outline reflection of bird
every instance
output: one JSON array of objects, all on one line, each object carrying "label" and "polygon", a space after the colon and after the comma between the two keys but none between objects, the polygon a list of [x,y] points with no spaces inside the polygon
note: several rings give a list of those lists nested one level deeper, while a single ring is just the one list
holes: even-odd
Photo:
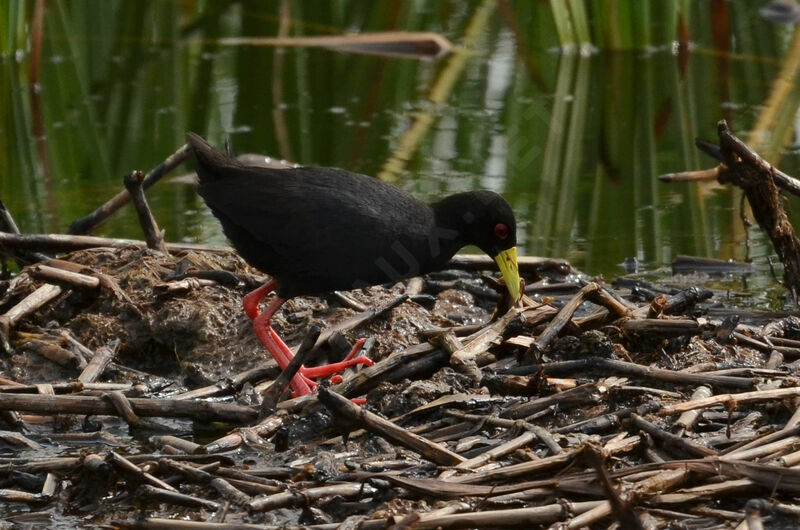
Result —
[{"label": "reflection of bird", "polygon": [[[260,340],[283,369],[294,356],[270,325],[271,318],[286,299],[303,294],[317,294],[339,289],[350,289],[400,280],[442,268],[457,251],[466,245],[475,245],[496,259],[513,300],[520,299],[520,289],[515,242],[515,220],[511,208],[501,196],[487,190],[455,194],[431,205],[419,201],[406,192],[373,178],[333,168],[304,167],[281,169],[247,166],[215,149],[197,135],[188,132],[187,140],[196,155],[200,194],[222,225],[224,231],[242,258],[273,278],[244,298],[244,307]],[[308,394],[315,385],[309,378],[327,376],[354,364],[372,362],[357,355],[358,345],[342,362],[314,368],[303,368],[291,381],[296,394]],[[259,302],[273,290],[278,294],[261,314],[258,308]]]}]

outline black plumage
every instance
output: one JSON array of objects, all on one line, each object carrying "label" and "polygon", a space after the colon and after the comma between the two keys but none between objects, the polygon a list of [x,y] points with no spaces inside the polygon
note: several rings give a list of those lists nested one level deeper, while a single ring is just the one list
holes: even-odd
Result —
[{"label": "black plumage", "polygon": [[[196,155],[200,185],[198,191],[220,222],[226,235],[246,261],[277,279],[281,296],[286,298],[303,294],[317,294],[333,290],[343,290],[400,280],[439,269],[462,247],[473,243],[492,256],[515,246],[515,222],[512,210],[503,198],[489,190],[455,194],[431,205],[421,202],[406,192],[374,178],[333,168],[307,167],[281,169],[247,166],[215,149],[197,135],[189,133],[187,138]],[[506,239],[500,239],[494,232],[499,223],[507,227]]]},{"label": "black plumage", "polygon": [[[271,276],[271,280],[245,297],[244,309],[253,322],[257,336],[282,368],[286,368],[294,355],[271,327],[271,318],[287,298],[304,294],[317,294],[339,289],[344,290],[395,281],[440,269],[461,248],[472,243],[496,259],[512,297],[518,300],[520,291],[516,257],[514,216],[508,202],[491,191],[475,191],[456,194],[430,205],[420,201],[404,191],[373,178],[333,168],[305,167],[280,169],[246,165],[214,148],[198,135],[187,133],[187,139],[196,157],[199,180],[198,192],[221,223],[225,233],[236,249],[247,262]],[[327,376],[355,364],[372,364],[369,359],[357,356],[359,345],[343,361],[320,367],[300,369],[290,383],[296,394],[308,394],[316,384],[312,378]],[[262,313],[258,303],[275,289],[278,294]]]}]

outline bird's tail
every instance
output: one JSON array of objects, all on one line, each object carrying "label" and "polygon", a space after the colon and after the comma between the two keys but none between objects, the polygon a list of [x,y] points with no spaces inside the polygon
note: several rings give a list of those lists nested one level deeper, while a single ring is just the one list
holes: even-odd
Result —
[{"label": "bird's tail", "polygon": [[192,132],[187,132],[186,137],[187,142],[194,153],[197,161],[197,165],[196,169],[200,182],[214,181],[224,177],[226,170],[234,168],[241,168],[242,164],[237,160],[229,156],[212,146],[202,137]]}]

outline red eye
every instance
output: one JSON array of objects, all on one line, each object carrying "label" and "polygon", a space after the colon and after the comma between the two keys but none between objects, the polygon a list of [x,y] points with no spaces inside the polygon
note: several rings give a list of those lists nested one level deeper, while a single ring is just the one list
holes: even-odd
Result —
[{"label": "red eye", "polygon": [[502,223],[498,223],[494,228],[494,233],[497,238],[504,240],[508,237],[509,233],[509,229],[507,225]]}]

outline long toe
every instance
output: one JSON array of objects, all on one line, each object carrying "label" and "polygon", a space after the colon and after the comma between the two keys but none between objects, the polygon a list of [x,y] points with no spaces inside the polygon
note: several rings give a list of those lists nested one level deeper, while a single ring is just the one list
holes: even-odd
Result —
[{"label": "long toe", "polygon": [[300,372],[307,377],[314,378],[325,378],[344,370],[351,366],[362,364],[371,366],[375,363],[370,359],[362,356],[360,357],[326,365],[314,367],[303,367]]},{"label": "long toe", "polygon": [[359,352],[367,340],[362,338],[357,340],[355,344],[351,350],[348,354],[342,361],[347,361],[356,357]]}]

